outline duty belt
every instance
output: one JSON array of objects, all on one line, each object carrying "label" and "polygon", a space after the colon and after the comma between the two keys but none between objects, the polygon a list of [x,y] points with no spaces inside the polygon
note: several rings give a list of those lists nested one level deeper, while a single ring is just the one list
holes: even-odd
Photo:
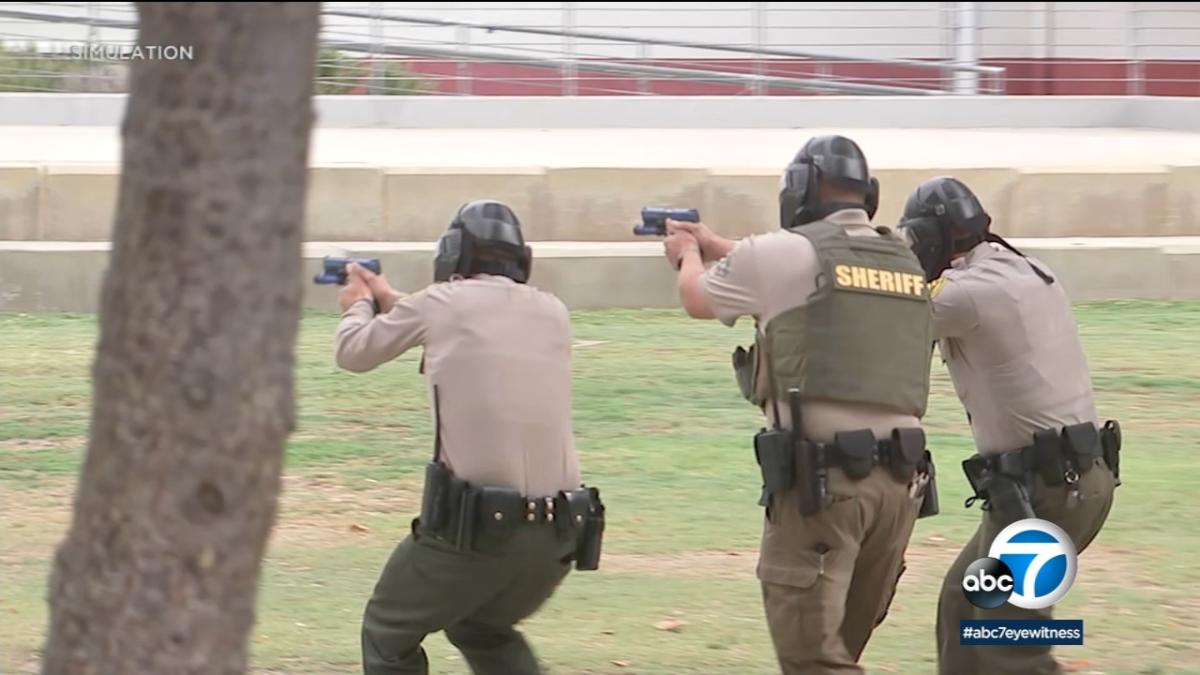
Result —
[{"label": "duty belt", "polygon": [[1039,474],[1046,484],[1053,487],[1066,485],[1072,497],[1078,499],[1078,480],[1091,470],[1097,458],[1102,458],[1120,486],[1119,455],[1121,444],[1121,432],[1119,422],[1111,419],[1099,430],[1092,422],[1067,426],[1060,429],[1043,429],[1034,433],[1032,445],[995,455],[985,457],[976,455],[964,462],[964,469],[977,492],[965,503],[969,507],[979,498],[985,498],[976,485],[983,472],[1005,475],[1020,482],[1026,490],[1032,490],[1032,477]]},{"label": "duty belt", "polygon": [[895,429],[890,438],[876,439],[873,432],[867,429],[836,433],[834,443],[821,443],[811,442],[817,449],[817,456],[825,468],[841,467],[850,478],[857,480],[866,477],[875,466],[889,467],[897,481],[908,482],[924,462],[925,438],[923,430],[919,428]]},{"label": "duty belt", "polygon": [[426,531],[464,551],[474,550],[483,539],[503,540],[516,533],[516,528],[530,526],[553,526],[561,538],[575,537],[577,545],[575,552],[576,569],[591,570],[598,566],[605,519],[605,507],[596,488],[583,486],[572,490],[563,490],[552,496],[529,498],[512,488],[473,485],[454,476],[444,464],[436,461],[427,465],[420,521]]}]

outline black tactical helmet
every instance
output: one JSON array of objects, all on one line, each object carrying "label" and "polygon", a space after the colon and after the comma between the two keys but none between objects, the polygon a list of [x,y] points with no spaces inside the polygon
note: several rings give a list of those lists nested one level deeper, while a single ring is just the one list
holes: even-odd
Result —
[{"label": "black tactical helmet", "polygon": [[[925,272],[927,282],[936,279],[949,267],[952,255],[969,251],[985,241],[998,243],[1018,255],[1025,256],[1001,238],[989,231],[992,220],[975,194],[957,178],[941,176],[928,180],[919,185],[906,201],[904,213],[897,229],[907,237]],[[1047,283],[1052,283],[1054,279],[1030,262],[1035,272]]]},{"label": "black tactical helmet", "polygon": [[478,200],[466,204],[460,208],[448,229],[439,240],[434,265],[434,279],[438,282],[450,280],[454,276],[468,276],[476,274],[488,274],[508,277],[519,283],[526,283],[530,276],[532,256],[531,249],[525,243],[518,218],[507,205],[494,200]]},{"label": "black tactical helmet", "polygon": [[[877,179],[871,177],[865,155],[854,141],[842,136],[831,135],[811,138],[800,150],[785,171],[781,179],[780,203],[782,228],[789,228],[810,223],[825,217],[838,210],[849,208],[865,209],[869,218],[873,218],[878,207],[879,187]],[[820,182],[827,182],[844,188],[861,192],[864,197],[864,204],[835,202],[821,203],[817,202],[817,189]]]},{"label": "black tactical helmet", "polygon": [[974,194],[963,182],[951,177],[938,177],[922,182],[909,197],[898,228],[908,236],[914,252],[925,270],[928,282],[934,280],[949,266],[952,254],[968,251],[984,241],[992,220]]}]

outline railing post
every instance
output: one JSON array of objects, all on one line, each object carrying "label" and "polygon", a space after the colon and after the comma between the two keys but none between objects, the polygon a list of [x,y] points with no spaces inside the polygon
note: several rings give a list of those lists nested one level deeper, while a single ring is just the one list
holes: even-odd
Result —
[{"label": "railing post", "polygon": [[383,73],[383,65],[380,61],[379,51],[383,41],[383,24],[381,18],[383,2],[370,2],[370,13],[373,17],[369,20],[370,44],[370,73],[368,85],[368,93],[375,95],[381,94],[383,90],[381,83],[381,77]]},{"label": "railing post", "polygon": [[[764,76],[766,71],[761,52],[766,46],[766,38],[767,2],[752,2],[751,19],[754,46],[759,52],[754,55],[753,62],[753,71],[756,77],[760,78]],[[767,91],[761,79],[756,79],[752,86],[753,94],[757,96],[765,95]]]},{"label": "railing post", "polygon": [[[565,57],[560,70],[561,77],[563,81],[563,91],[565,95],[570,96],[578,95],[578,74],[576,60],[576,48],[574,36],[568,33],[564,37],[564,45]],[[563,2],[563,23],[566,30],[572,32],[575,28],[575,20],[576,2]]]},{"label": "railing post", "polygon": [[[643,95],[650,94],[649,79],[643,74],[639,74],[637,81],[638,93]],[[646,61],[648,61],[650,53],[650,46],[645,43],[641,43],[637,46],[638,58],[642,65],[646,65]]]},{"label": "railing post", "polygon": [[1140,59],[1139,30],[1139,14],[1138,3],[1134,2],[1127,3],[1126,20],[1128,27],[1128,33],[1127,41],[1130,53],[1126,71],[1126,93],[1137,97],[1145,94],[1144,65]]},{"label": "railing post", "polygon": [[87,9],[88,24],[87,29],[87,48],[84,74],[82,78],[83,91],[105,91],[105,73],[110,72],[105,61],[92,62],[92,49],[97,43],[98,38],[97,33],[96,22],[103,8],[94,2],[87,2]]},{"label": "railing post", "polygon": [[[979,28],[977,2],[957,2],[955,9],[955,63],[958,68],[979,66]],[[979,90],[978,71],[956,70],[954,93],[962,95],[977,95]]]},{"label": "railing post", "polygon": [[456,41],[460,57],[456,64],[456,90],[459,95],[472,95],[472,74],[469,61],[466,54],[469,50],[471,40],[469,27],[461,26],[456,29]]}]

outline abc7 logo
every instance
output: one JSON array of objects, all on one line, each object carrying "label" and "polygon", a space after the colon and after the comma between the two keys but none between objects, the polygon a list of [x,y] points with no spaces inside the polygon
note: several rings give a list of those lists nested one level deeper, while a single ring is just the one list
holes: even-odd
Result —
[{"label": "abc7 logo", "polygon": [[963,592],[968,601],[980,608],[993,609],[1008,603],[1024,609],[1043,609],[1052,606],[1064,597],[1073,583],[1077,567],[1077,554],[1073,541],[1062,529],[1050,522],[1038,519],[1026,519],[1010,525],[1000,532],[993,541],[987,557],[976,560],[967,567],[962,582]]}]

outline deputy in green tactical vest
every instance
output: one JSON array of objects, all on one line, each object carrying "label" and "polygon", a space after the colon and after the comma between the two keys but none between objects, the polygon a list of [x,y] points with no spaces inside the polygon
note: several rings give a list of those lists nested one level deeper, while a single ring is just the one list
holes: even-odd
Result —
[{"label": "deputy in green tactical vest", "polygon": [[878,182],[870,176],[865,156],[854,142],[839,135],[811,138],[783,173],[780,197],[781,229],[735,242],[719,237],[701,223],[668,222],[666,257],[678,270],[678,289],[684,309],[695,319],[718,319],[730,327],[742,316],[754,317],[757,329],[754,347],[733,352],[736,378],[744,396],[763,411],[769,425],[754,438],[755,456],[763,474],[764,531],[757,569],[770,633],[784,675],[864,672],[857,664],[874,629],[884,620],[904,567],[904,555],[918,516],[937,513],[932,464],[921,422],[928,399],[932,337],[929,291],[919,262],[902,239],[870,224],[878,203]]}]

